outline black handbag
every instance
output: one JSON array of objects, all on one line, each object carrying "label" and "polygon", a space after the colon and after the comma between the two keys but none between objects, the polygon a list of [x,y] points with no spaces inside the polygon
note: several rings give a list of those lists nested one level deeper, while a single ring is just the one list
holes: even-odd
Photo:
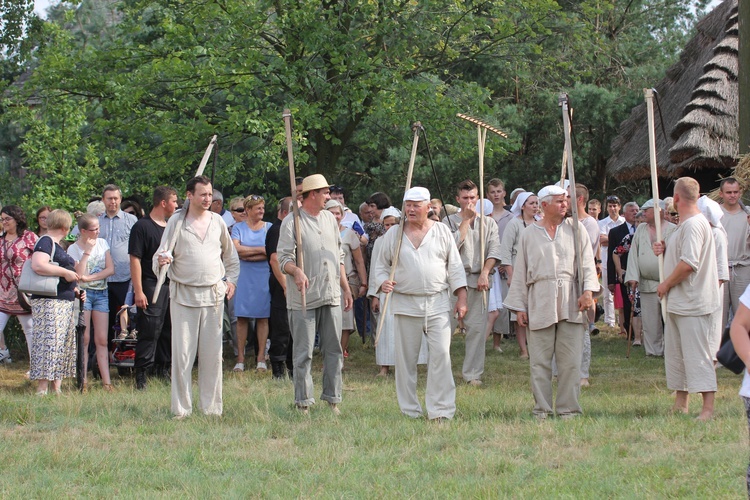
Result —
[{"label": "black handbag", "polygon": [[736,374],[742,374],[745,369],[745,365],[741,358],[737,354],[733,346],[729,333],[730,326],[728,325],[725,329],[722,339],[722,343],[720,348],[716,355],[718,362],[731,371]]}]

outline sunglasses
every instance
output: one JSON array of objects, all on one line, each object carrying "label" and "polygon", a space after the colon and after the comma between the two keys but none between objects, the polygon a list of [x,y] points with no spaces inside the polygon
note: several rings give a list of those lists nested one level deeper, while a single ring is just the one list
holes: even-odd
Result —
[{"label": "sunglasses", "polygon": [[252,201],[264,201],[264,199],[262,196],[258,195],[251,195],[246,198]]},{"label": "sunglasses", "polygon": [[676,212],[670,212],[670,216],[675,217],[679,217],[679,214]]},{"label": "sunglasses", "polygon": [[232,209],[233,212],[238,213],[244,213],[245,211],[245,209],[240,207],[241,208],[236,208]]},{"label": "sunglasses", "polygon": [[618,197],[616,196],[608,196],[606,200],[607,203],[620,204],[620,201]]}]

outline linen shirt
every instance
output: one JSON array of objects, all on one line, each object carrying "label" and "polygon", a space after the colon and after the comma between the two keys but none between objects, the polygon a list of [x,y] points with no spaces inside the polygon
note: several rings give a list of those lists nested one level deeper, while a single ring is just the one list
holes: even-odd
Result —
[{"label": "linen shirt", "polygon": [[[451,310],[450,295],[460,288],[467,286],[466,277],[461,259],[453,237],[447,225],[435,222],[428,230],[417,249],[406,235],[402,233],[402,243],[394,278],[395,284],[391,302],[393,314],[398,314],[415,317],[426,317],[434,315],[444,314]],[[374,276],[374,289],[379,291],[384,281],[389,280],[390,269],[395,253],[399,234],[398,227],[394,226],[382,237],[381,251],[371,265]]]},{"label": "linen shirt", "polygon": [[518,249],[518,245],[521,233],[525,228],[523,220],[519,217],[515,217],[507,224],[500,247],[500,256],[501,264],[505,266],[509,265],[514,266],[515,261]]},{"label": "linen shirt", "polygon": [[[202,241],[189,222],[180,215],[171,217],[168,222],[156,255],[168,249],[173,236],[176,232],[176,243],[172,252],[173,260],[168,269],[168,275],[170,279],[170,299],[184,306],[191,307],[217,306],[224,298],[226,287],[223,278],[236,285],[239,274],[239,259],[226,225],[220,215],[209,211],[212,216]],[[159,271],[158,259],[153,259],[153,271],[158,277]]]},{"label": "linen shirt", "polygon": [[722,301],[719,292],[716,253],[713,237],[708,221],[700,213],[681,221],[675,230],[665,242],[666,246],[664,267],[665,276],[669,276],[681,260],[690,266],[694,271],[684,280],[669,290],[667,297],[667,312],[674,314],[686,316],[698,316],[712,313],[721,307]]},{"label": "linen shirt", "polygon": [[728,259],[728,264],[732,267],[736,265],[745,266],[750,265],[750,226],[747,219],[747,215],[743,209],[734,214],[728,213],[722,205],[722,210],[724,214],[721,219],[721,223],[726,231],[728,243],[727,249]]},{"label": "linen shirt", "polygon": [[[528,313],[529,326],[530,330],[541,330],[561,321],[582,323],[584,316],[578,309],[579,290],[575,257],[575,236],[572,219],[566,218],[557,228],[554,239],[550,238],[545,228],[535,223],[521,233],[514,269],[514,275],[508,295],[503,304],[509,309]],[[583,281],[583,290],[595,293],[600,289],[593,258],[591,246],[586,230],[578,221],[578,248],[582,259]]]},{"label": "linen shirt", "polygon": [[[326,210],[321,211],[317,216],[310,215],[300,207],[299,212],[303,258],[303,270],[308,279],[309,285],[305,292],[307,310],[323,306],[336,306],[340,304],[341,290],[340,277],[341,267],[344,263],[344,257],[338,225],[333,214]],[[287,285],[287,309],[299,311],[302,307],[301,294],[298,290],[293,276],[286,274],[285,265],[290,262],[297,265],[294,219],[293,213],[289,213],[284,219],[281,225],[277,251],[277,256],[282,272],[286,275]]]},{"label": "linen shirt", "polygon": [[[628,265],[625,277],[625,282],[632,281],[638,282],[638,288],[641,293],[656,293],[660,280],[658,266],[658,258],[654,253],[652,247],[652,243],[647,223],[643,223],[638,226],[632,240],[628,257]],[[666,240],[672,233],[676,229],[676,225],[664,220],[661,222],[662,234],[662,239]]]},{"label": "linen shirt", "polygon": [[[461,222],[461,214],[455,214],[448,217],[451,221],[450,225],[461,259],[467,278],[467,285],[472,288],[477,288],[478,279],[484,265],[481,256],[479,216],[469,228],[463,241],[460,240],[460,233],[459,226]],[[500,244],[496,222],[491,217],[481,216],[484,224],[485,256],[485,261],[491,258],[500,261]]]},{"label": "linen shirt", "polygon": [[119,210],[113,217],[109,217],[106,213],[99,216],[100,230],[99,238],[105,239],[110,249],[110,254],[114,264],[114,274],[106,279],[109,282],[125,282],[130,280],[130,262],[128,250],[130,232],[137,219],[134,215]]}]

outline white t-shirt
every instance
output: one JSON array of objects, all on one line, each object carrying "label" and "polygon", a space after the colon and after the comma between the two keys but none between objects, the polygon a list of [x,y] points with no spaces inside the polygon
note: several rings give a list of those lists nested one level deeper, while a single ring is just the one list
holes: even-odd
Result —
[{"label": "white t-shirt", "polygon": [[[750,375],[747,369],[745,369],[742,384],[739,393],[740,396],[750,398]],[[750,308],[750,286],[748,286],[743,293],[739,299],[741,303],[746,307]]]},{"label": "white t-shirt", "polygon": [[[92,250],[87,262],[86,274],[88,275],[97,273],[105,269],[106,265],[106,252],[110,250],[107,241],[102,238],[97,238],[96,244]],[[104,279],[95,281],[86,283],[80,283],[81,288],[92,290],[107,290],[107,281]],[[83,250],[76,242],[69,247],[67,252],[75,261],[80,261],[83,256]]]}]

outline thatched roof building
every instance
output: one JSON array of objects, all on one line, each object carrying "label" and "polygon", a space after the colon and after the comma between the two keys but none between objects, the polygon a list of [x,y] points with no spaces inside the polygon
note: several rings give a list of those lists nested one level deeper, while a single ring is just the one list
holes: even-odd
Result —
[{"label": "thatched roof building", "polygon": [[[717,173],[724,173],[734,166],[739,149],[738,124],[738,0],[725,0],[696,25],[697,33],[686,46],[678,62],[667,71],[667,75],[656,87],[663,121],[668,137],[664,136],[656,109],[656,128],[657,166],[660,176],[673,178],[706,170]],[[650,174],[646,107],[645,102],[633,109],[630,117],[621,124],[619,133],[612,143],[612,154],[607,163],[607,172],[620,181],[647,178]]]}]

